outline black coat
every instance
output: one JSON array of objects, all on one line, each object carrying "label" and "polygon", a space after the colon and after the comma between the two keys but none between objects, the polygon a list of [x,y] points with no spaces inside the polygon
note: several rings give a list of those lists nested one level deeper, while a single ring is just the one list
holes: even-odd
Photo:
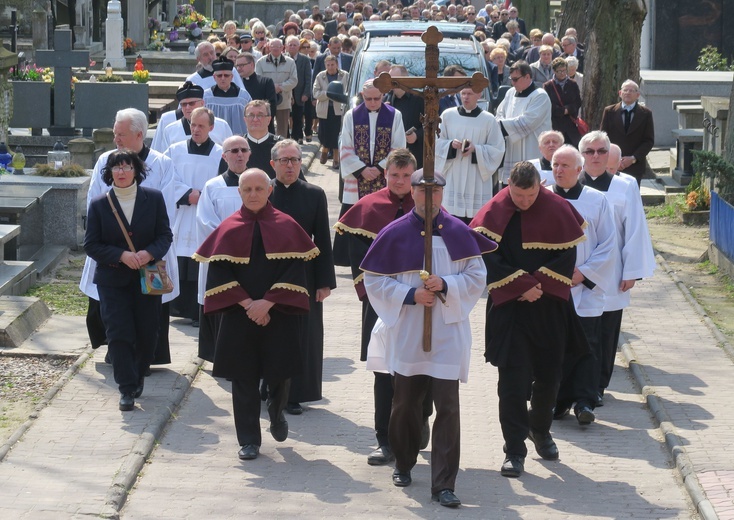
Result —
[{"label": "black coat", "polygon": [[253,100],[264,100],[269,102],[272,116],[275,116],[277,105],[277,94],[276,94],[274,81],[270,78],[262,76],[258,76],[255,72],[247,79],[243,79],[243,84]]},{"label": "black coat", "polygon": [[[550,99],[552,111],[552,129],[563,133],[565,143],[577,147],[581,136],[574,122],[571,118],[576,118],[581,107],[581,101],[578,84],[571,80],[567,80],[564,86],[561,86],[552,79],[544,83],[543,87]],[[565,109],[568,109],[568,115],[565,114]]]},{"label": "black coat", "polygon": [[[89,206],[84,246],[86,254],[98,263],[93,280],[96,285],[112,287],[122,287],[139,278],[139,272],[129,268],[120,261],[122,253],[130,250],[114,215],[106,196],[103,195],[94,199]],[[127,228],[136,251],[145,250],[156,260],[161,260],[171,246],[173,236],[170,227],[164,199],[160,191],[138,186],[132,221],[128,224],[113,189],[111,196],[119,214]]]}]

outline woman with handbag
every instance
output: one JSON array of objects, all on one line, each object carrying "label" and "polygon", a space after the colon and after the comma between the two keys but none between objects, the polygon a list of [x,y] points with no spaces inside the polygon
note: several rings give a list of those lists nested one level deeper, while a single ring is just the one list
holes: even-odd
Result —
[{"label": "woman with handbag", "polygon": [[142,394],[145,374],[153,358],[156,342],[162,294],[172,288],[160,261],[171,246],[172,236],[164,199],[160,191],[138,186],[146,177],[146,167],[136,153],[128,150],[119,150],[111,153],[102,174],[103,182],[113,187],[107,193],[93,200],[89,207],[84,245],[85,251],[97,264],[93,280],[99,289],[101,315],[105,325],[109,352],[115,380],[121,395],[118,407],[122,412],[134,409],[134,399]]},{"label": "woman with handbag", "polygon": [[585,132],[580,131],[579,126],[583,127],[586,123],[577,116],[582,105],[578,85],[567,77],[567,64],[564,58],[558,57],[551,62],[554,74],[552,79],[546,82],[543,86],[551,101],[552,115],[552,129],[561,132],[564,136],[565,143],[577,147],[581,137]]},{"label": "woman with handbag", "polygon": [[316,109],[316,115],[319,120],[318,135],[321,147],[320,163],[325,164],[327,160],[329,151],[333,151],[333,165],[334,169],[339,169],[339,137],[341,130],[342,116],[344,112],[342,104],[328,99],[327,94],[328,84],[333,81],[339,81],[345,85],[348,81],[348,72],[338,69],[338,62],[336,56],[330,55],[324,59],[325,69],[316,76],[313,87],[313,98],[317,100]]}]

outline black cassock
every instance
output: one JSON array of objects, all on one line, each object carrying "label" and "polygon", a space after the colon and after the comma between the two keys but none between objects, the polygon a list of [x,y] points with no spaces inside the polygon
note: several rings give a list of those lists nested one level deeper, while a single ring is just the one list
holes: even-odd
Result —
[{"label": "black cassock", "polygon": [[316,290],[323,287],[336,288],[336,279],[334,266],[326,195],[322,189],[299,179],[288,187],[276,180],[270,200],[275,208],[291,216],[311,238],[321,252],[317,257],[306,264],[306,286],[309,293],[310,310],[308,315],[300,317],[301,337],[301,348],[303,367],[301,375],[292,377],[289,402],[309,402],[322,400],[323,341],[323,304],[315,300]]}]

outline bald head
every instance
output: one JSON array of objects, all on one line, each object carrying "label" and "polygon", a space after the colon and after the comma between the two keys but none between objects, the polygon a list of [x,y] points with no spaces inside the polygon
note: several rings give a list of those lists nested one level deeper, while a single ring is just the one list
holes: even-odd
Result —
[{"label": "bald head", "polygon": [[615,144],[610,144],[607,171],[615,176],[619,170],[622,154],[621,150],[619,146]]}]

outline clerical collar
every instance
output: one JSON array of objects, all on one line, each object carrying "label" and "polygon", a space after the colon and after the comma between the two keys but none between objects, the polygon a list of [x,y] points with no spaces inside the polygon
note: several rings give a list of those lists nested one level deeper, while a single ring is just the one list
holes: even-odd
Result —
[{"label": "clerical collar", "polygon": [[257,144],[260,144],[264,142],[269,138],[271,134],[270,133],[266,133],[263,137],[258,139],[254,137],[250,134],[246,134],[246,138],[251,141]]},{"label": "clerical collar", "polygon": [[246,77],[242,77],[243,82],[244,81],[248,81],[252,79],[256,79],[257,77],[257,75],[254,71],[250,76]]},{"label": "clerical collar", "polygon": [[225,182],[226,186],[231,187],[237,187],[239,180],[239,174],[234,173],[229,169],[222,174],[223,179]]},{"label": "clerical collar", "polygon": [[277,186],[281,186],[287,189],[293,186],[297,183],[299,179],[297,177],[294,182],[290,184],[286,184],[276,178],[272,181],[273,185]]},{"label": "clerical collar", "polygon": [[537,89],[536,85],[532,82],[531,82],[528,88],[521,92],[516,91],[515,97],[521,98],[528,97],[533,91]]},{"label": "clerical collar", "polygon": [[583,184],[600,191],[604,192],[608,191],[612,181],[612,175],[606,172],[599,176],[595,178],[591,176],[585,171],[582,180]]},{"label": "clerical collar", "polygon": [[150,148],[144,144],[141,150],[137,154],[141,161],[145,162],[147,160],[150,150]]},{"label": "clerical collar", "polygon": [[236,84],[232,83],[227,91],[224,91],[216,85],[212,87],[212,94],[216,97],[238,97],[240,88]]},{"label": "clerical collar", "polygon": [[197,155],[208,156],[213,148],[215,143],[208,137],[206,141],[200,145],[195,143],[193,139],[188,139],[188,153],[192,155]]},{"label": "clerical collar", "polygon": [[580,196],[583,189],[583,185],[578,182],[571,188],[567,189],[562,188],[556,184],[552,188],[554,192],[561,197],[565,199],[572,200],[577,200]]},{"label": "clerical collar", "polygon": [[477,118],[482,112],[482,109],[478,106],[473,109],[472,111],[468,112],[466,110],[463,106],[459,106],[458,111],[461,116]]}]

